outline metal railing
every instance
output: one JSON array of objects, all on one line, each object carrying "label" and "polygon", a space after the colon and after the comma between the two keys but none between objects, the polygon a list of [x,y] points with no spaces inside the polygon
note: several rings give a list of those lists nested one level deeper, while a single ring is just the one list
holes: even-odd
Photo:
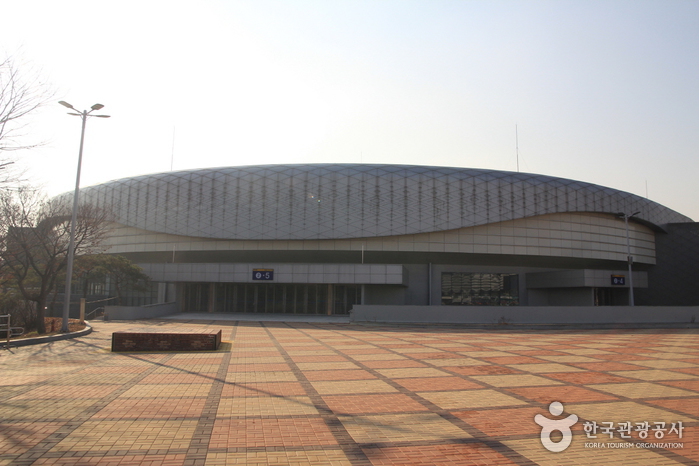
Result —
[{"label": "metal railing", "polygon": [[5,315],[0,315],[0,335],[4,333],[4,338],[6,338],[5,349],[10,349],[10,338],[13,336],[21,336],[24,332],[24,328],[20,327],[11,327],[11,314]]},{"label": "metal railing", "polygon": [[85,318],[86,320],[90,320],[92,315],[94,314],[95,318],[101,316],[99,315],[104,315],[105,307],[98,307],[85,314]]}]

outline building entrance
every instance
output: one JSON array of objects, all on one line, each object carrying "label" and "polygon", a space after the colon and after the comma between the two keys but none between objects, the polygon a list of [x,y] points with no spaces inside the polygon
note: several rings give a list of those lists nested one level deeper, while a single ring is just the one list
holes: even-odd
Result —
[{"label": "building entrance", "polygon": [[348,314],[352,306],[361,302],[361,285],[295,284],[186,283],[183,288],[184,312],[256,313],[324,314]]}]

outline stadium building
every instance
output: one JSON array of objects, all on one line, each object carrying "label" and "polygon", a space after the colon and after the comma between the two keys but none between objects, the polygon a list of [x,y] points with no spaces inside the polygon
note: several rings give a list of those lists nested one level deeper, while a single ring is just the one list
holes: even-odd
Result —
[{"label": "stadium building", "polygon": [[[418,166],[350,164],[310,164],[306,165],[269,165],[188,170],[121,179],[82,189],[81,200],[112,210],[116,224],[107,244],[109,253],[120,254],[139,264],[158,286],[158,302],[177,301],[182,312],[237,312],[347,314],[354,304],[540,306],[627,305],[632,278],[637,304],[699,304],[695,286],[683,286],[684,274],[697,265],[688,262],[687,248],[696,248],[698,229],[691,219],[646,198],[593,184],[540,175],[489,170]],[[627,238],[633,260],[633,278],[628,273]],[[682,249],[676,248],[674,238],[686,243]],[[630,216],[627,230],[623,215]]]}]

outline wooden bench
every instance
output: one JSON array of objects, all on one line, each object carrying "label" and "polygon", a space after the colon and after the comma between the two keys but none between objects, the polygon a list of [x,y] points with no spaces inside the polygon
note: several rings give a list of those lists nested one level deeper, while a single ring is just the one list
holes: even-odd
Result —
[{"label": "wooden bench", "polygon": [[214,351],[218,349],[221,343],[221,339],[222,331],[220,330],[216,333],[148,333],[114,332],[112,335],[112,352],[158,351],[169,351],[173,352],[194,351]]}]

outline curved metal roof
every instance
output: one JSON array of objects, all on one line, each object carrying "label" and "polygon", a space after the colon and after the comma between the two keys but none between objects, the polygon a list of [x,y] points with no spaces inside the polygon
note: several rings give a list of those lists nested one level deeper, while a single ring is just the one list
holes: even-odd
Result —
[{"label": "curved metal roof", "polygon": [[357,238],[435,232],[553,213],[573,212],[626,213],[640,212],[638,219],[654,225],[692,221],[686,217],[657,203],[633,194],[584,182],[539,175],[479,169],[392,165],[337,164],[309,164],[305,165],[272,165],[214,168],[162,173],[122,179],[81,189],[81,200],[112,209],[118,223],[150,231],[189,236],[222,239],[268,240]]}]

